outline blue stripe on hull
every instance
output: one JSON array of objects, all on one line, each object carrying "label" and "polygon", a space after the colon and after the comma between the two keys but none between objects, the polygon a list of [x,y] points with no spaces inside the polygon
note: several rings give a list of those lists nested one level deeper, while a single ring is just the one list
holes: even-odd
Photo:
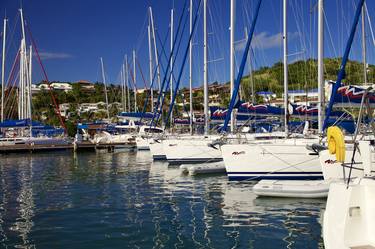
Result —
[{"label": "blue stripe on hull", "polygon": [[183,158],[181,159],[168,159],[168,163],[173,165],[184,164],[196,164],[205,163],[214,162],[218,162],[224,160],[221,158]]},{"label": "blue stripe on hull", "polygon": [[244,180],[248,180],[250,179],[256,181],[264,179],[273,180],[322,180],[323,176],[322,172],[227,172],[227,173],[229,180],[238,181]]},{"label": "blue stripe on hull", "polygon": [[166,160],[167,160],[166,156],[164,155],[154,155],[153,158],[153,160],[157,161]]}]

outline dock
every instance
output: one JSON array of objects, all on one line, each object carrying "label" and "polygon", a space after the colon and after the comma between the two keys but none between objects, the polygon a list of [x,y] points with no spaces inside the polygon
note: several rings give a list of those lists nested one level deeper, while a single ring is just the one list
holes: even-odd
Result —
[{"label": "dock", "polygon": [[41,144],[37,145],[33,144],[18,144],[14,145],[6,145],[0,146],[0,153],[8,153],[27,152],[34,152],[45,151],[64,150],[73,150],[73,144],[63,144],[55,145],[53,144],[49,145]]},{"label": "dock", "polygon": [[76,143],[58,144],[28,144],[28,143],[12,145],[4,145],[0,146],[0,154],[13,153],[30,152],[30,153],[34,152],[51,151],[63,150],[78,151],[103,151],[112,152],[118,149],[136,149],[136,143],[119,143],[97,144],[87,141],[83,142]]}]

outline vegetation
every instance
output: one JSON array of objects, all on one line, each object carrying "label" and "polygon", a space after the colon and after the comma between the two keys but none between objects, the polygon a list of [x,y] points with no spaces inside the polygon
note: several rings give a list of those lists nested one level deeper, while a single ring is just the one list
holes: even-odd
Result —
[{"label": "vegetation", "polygon": [[[96,82],[95,87],[92,91],[86,91],[78,84],[72,84],[73,90],[68,92],[54,90],[51,92],[43,90],[33,96],[33,119],[42,121],[47,124],[54,125],[59,125],[59,119],[55,113],[55,109],[51,100],[51,94],[53,94],[58,104],[65,103],[70,103],[69,112],[71,113],[65,123],[70,134],[74,134],[77,122],[84,122],[98,120],[106,118],[107,114],[105,110],[93,113],[78,113],[78,105],[84,103],[96,103],[101,101],[105,102],[104,91],[104,85]],[[297,61],[289,65],[289,89],[311,89],[317,87],[317,62],[314,58],[306,61]],[[270,67],[262,67],[252,73],[252,78],[254,82],[254,91],[271,91],[275,93],[280,97],[283,91],[283,64],[279,62]],[[359,84],[363,82],[363,67],[362,63],[348,60],[345,83]],[[335,80],[342,58],[324,59],[325,67],[325,79],[330,80]],[[210,91],[210,96],[217,95],[217,99],[222,106],[227,106],[229,102],[229,81],[225,85],[227,90]],[[109,103],[117,102],[121,102],[121,87],[117,85],[109,85],[107,89]],[[248,75],[243,77],[241,87],[242,99],[247,100],[251,99],[251,91],[250,76]],[[199,111],[203,110],[203,89],[194,92],[194,110]],[[189,94],[186,88],[181,91],[186,95],[180,94],[177,98],[177,102],[180,103],[184,102],[186,110],[189,110]],[[147,94],[147,92],[137,94],[137,105],[142,111]],[[369,65],[368,70],[368,82],[375,82],[375,65]],[[116,116],[120,110],[118,106],[114,105],[109,110],[112,117]],[[177,106],[176,114],[184,112],[183,106]],[[170,103],[169,94],[166,95],[165,103]],[[150,98],[147,107],[148,112],[151,108]],[[134,103],[132,90],[130,103]],[[163,110],[167,111],[170,106],[166,105]],[[256,96],[257,102],[261,101],[260,97]],[[16,110],[8,113],[16,114]],[[157,96],[156,90],[153,96]]]}]

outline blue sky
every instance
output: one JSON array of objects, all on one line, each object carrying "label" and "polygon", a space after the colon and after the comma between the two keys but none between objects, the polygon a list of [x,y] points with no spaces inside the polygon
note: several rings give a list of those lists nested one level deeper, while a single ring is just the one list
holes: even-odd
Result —
[{"label": "blue sky", "polygon": [[[130,55],[135,48],[144,76],[149,86],[147,25],[147,7],[152,6],[157,30],[163,40],[169,27],[170,9],[174,6],[176,14],[175,19],[176,26],[184,4],[184,0],[113,0],[109,1],[91,0],[66,0],[62,1],[40,0],[26,1],[22,3],[25,17],[42,56],[50,80],[71,81],[85,80],[94,81],[101,81],[99,58],[103,57],[105,64],[105,71],[109,82],[119,82],[119,72],[125,54]],[[268,66],[282,59],[282,0],[263,0],[254,36],[253,47],[255,67]],[[289,48],[289,62],[316,56],[317,22],[316,0],[289,0],[288,8]],[[209,81],[223,82],[229,80],[229,0],[208,0],[209,12],[208,26],[209,32]],[[341,56],[352,21],[357,0],[326,0],[325,57]],[[19,44],[20,30],[17,10],[21,5],[20,1],[10,0],[0,0],[0,17],[7,15],[9,21],[7,67],[8,74]],[[237,62],[241,60],[244,34],[245,27],[249,27],[256,0],[237,0],[236,17]],[[203,25],[201,12],[194,40],[193,77],[195,86],[201,85],[203,77]],[[368,63],[375,63],[374,50],[369,25],[367,24]],[[361,60],[360,28],[354,42],[351,59]],[[181,59],[187,44],[188,32],[187,26],[176,65],[176,72],[180,69]],[[375,17],[371,16],[375,9],[375,1],[367,1],[371,22]],[[35,61],[34,82],[43,78],[41,72]],[[137,67],[137,87],[144,87],[140,71]],[[187,63],[181,85],[188,86],[187,78],[188,70]],[[199,0],[194,0],[194,5],[198,4]],[[166,48],[169,52],[169,39]]]}]

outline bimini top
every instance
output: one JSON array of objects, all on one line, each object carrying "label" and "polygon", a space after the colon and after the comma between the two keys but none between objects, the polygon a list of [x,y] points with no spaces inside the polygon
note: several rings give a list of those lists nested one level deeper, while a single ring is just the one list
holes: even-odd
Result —
[{"label": "bimini top", "polygon": [[141,118],[148,119],[152,119],[154,115],[153,113],[149,112],[144,112],[146,113],[140,112],[122,112],[118,114],[118,117],[124,118],[141,119]]}]

